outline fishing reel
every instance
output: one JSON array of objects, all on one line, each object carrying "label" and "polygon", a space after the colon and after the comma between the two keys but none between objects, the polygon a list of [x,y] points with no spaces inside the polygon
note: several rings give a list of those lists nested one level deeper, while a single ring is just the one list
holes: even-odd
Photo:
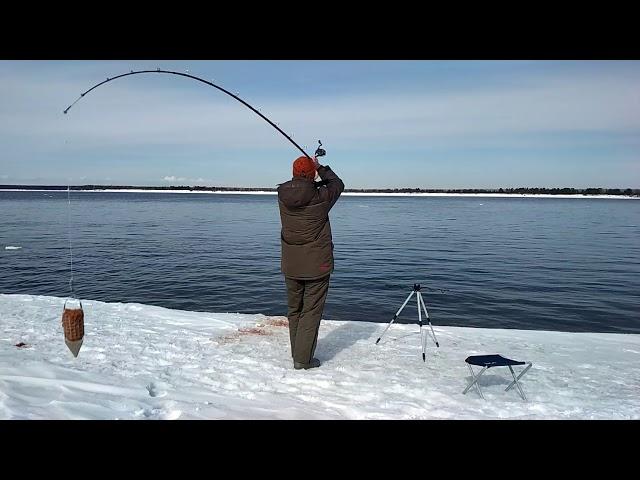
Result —
[{"label": "fishing reel", "polygon": [[314,155],[317,157],[325,156],[326,155],[326,151],[322,148],[321,149],[322,144],[320,140],[318,140],[319,146],[316,150]]}]

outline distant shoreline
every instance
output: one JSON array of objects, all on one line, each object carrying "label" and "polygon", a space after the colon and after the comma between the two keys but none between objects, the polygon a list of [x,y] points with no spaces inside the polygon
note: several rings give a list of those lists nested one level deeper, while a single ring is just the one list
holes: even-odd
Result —
[{"label": "distant shoreline", "polygon": [[[568,198],[572,199],[583,198],[617,199],[640,200],[640,195],[610,194],[586,194],[582,193],[570,194],[504,193],[459,193],[437,192],[354,192],[344,191],[343,196],[416,197],[462,197],[485,198]],[[114,189],[72,189],[74,194],[81,193],[156,193],[191,194],[270,195],[276,195],[277,191],[259,190],[207,190],[173,189],[124,189]],[[53,192],[66,193],[67,189],[57,188],[1,188],[0,192]]]}]

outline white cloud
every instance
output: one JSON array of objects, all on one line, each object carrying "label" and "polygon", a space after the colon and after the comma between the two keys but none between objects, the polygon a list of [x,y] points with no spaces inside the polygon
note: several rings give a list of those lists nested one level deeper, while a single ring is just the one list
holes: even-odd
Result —
[{"label": "white cloud", "polygon": [[170,176],[166,176],[162,178],[162,182],[189,182],[190,184],[203,183],[212,183],[212,179],[198,178],[179,177],[172,175]]}]

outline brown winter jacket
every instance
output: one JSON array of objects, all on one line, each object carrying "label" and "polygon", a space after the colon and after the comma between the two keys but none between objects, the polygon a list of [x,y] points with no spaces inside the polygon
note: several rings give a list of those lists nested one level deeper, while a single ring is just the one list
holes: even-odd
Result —
[{"label": "brown winter jacket", "polygon": [[282,228],[281,233],[281,271],[287,277],[302,280],[315,280],[329,275],[333,270],[334,265],[332,236],[328,213],[340,196],[344,189],[344,182],[327,166],[319,166],[317,170],[322,179],[321,186],[310,180],[297,176],[277,188]]}]

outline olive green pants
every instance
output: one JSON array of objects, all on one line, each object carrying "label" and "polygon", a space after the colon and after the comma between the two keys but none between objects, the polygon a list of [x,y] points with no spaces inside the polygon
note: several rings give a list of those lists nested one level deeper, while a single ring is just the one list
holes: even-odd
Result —
[{"label": "olive green pants", "polygon": [[330,275],[317,280],[298,280],[285,277],[288,297],[288,316],[292,356],[295,362],[304,363],[309,363],[313,357],[316,347],[319,327],[328,291]]}]

